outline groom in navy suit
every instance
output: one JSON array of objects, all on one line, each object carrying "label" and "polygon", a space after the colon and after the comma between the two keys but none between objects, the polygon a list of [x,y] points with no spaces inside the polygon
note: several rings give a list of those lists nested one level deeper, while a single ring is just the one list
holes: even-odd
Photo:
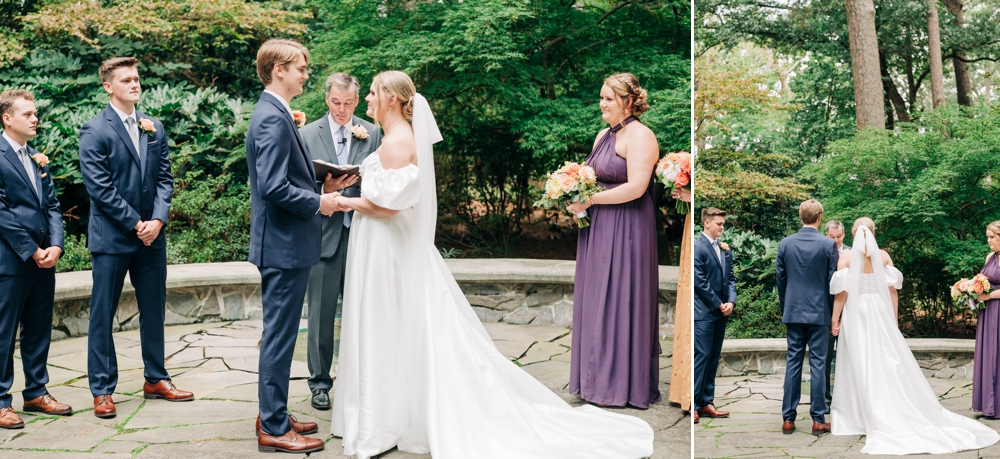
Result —
[{"label": "groom in navy suit", "polygon": [[0,94],[0,118],[3,130],[0,146],[0,338],[0,429],[22,429],[25,423],[13,410],[10,392],[14,379],[15,336],[20,326],[20,346],[25,385],[22,393],[25,411],[34,411],[49,415],[71,414],[72,408],[55,400],[47,391],[47,360],[51,336],[55,282],[55,266],[63,251],[63,230],[60,206],[55,197],[53,181],[47,166],[32,159],[39,153],[28,145],[28,140],[36,135],[37,118],[33,95],[26,90],[8,90]]},{"label": "groom in navy suit", "polygon": [[811,390],[810,413],[813,420],[812,433],[817,436],[830,431],[830,424],[825,422],[826,402],[826,365],[832,314],[833,298],[829,293],[829,284],[836,269],[839,258],[836,242],[820,233],[819,228],[823,211],[822,205],[813,198],[800,204],[799,214],[804,227],[798,232],[780,241],[776,262],[777,289],[787,337],[787,356],[783,400],[783,433],[790,434],[794,432],[797,407],[801,397],[801,375],[805,350],[808,345],[809,354]]},{"label": "groom in navy suit", "polygon": [[145,383],[142,389],[146,399],[162,398],[171,401],[193,401],[193,393],[176,389],[164,366],[164,327],[166,292],[166,238],[163,230],[168,218],[173,187],[167,139],[163,125],[157,120],[137,110],[141,90],[136,58],[120,57],[103,61],[98,73],[111,100],[107,108],[82,126],[80,133],[79,160],[83,180],[91,199],[87,244],[92,255],[93,279],[88,340],[88,378],[95,405],[95,415],[102,418],[115,417],[116,411],[112,397],[118,381],[118,369],[112,332],[126,272],[134,288],[140,320],[140,334]]},{"label": "groom in navy suit", "polygon": [[694,245],[694,366],[693,417],[696,424],[701,417],[723,418],[729,416],[728,412],[717,410],[714,405],[715,380],[722,348],[728,316],[733,312],[737,296],[731,251],[719,239],[723,232],[726,212],[710,206],[702,211],[702,216],[704,231]]},{"label": "groom in navy suit", "polygon": [[314,167],[297,129],[289,104],[290,100],[303,92],[303,85],[307,78],[308,50],[299,43],[277,39],[264,42],[257,55],[257,73],[265,88],[253,113],[247,134],[246,151],[250,179],[252,206],[249,261],[258,267],[262,280],[263,326],[259,364],[259,415],[257,419],[258,450],[262,452],[282,452],[305,453],[323,450],[323,440],[301,436],[318,431],[317,423],[298,421],[288,413],[287,404],[290,368],[311,267],[319,262],[321,252],[321,213],[328,216],[339,210],[334,193],[320,195],[316,192]]}]

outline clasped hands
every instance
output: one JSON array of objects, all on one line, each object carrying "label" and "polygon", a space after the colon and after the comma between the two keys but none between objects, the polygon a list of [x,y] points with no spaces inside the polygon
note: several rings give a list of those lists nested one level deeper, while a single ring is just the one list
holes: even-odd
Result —
[{"label": "clasped hands", "polygon": [[723,315],[725,316],[729,316],[733,312],[735,304],[731,302],[727,302],[729,303],[725,303],[721,304],[719,308]]},{"label": "clasped hands", "polygon": [[41,249],[40,246],[32,256],[39,268],[45,269],[54,267],[63,253],[63,249],[58,246],[53,246],[46,249]]},{"label": "clasped hands", "polygon": [[343,175],[334,179],[332,173],[328,173],[324,183],[321,199],[320,213],[326,216],[331,216],[336,212],[345,212],[353,210],[349,205],[348,198],[340,194],[339,191],[354,185],[358,179],[358,175]]},{"label": "clasped hands", "polygon": [[138,238],[142,241],[145,246],[150,246],[159,234],[164,225],[164,222],[158,219],[146,221],[139,221],[134,228],[136,230]]}]

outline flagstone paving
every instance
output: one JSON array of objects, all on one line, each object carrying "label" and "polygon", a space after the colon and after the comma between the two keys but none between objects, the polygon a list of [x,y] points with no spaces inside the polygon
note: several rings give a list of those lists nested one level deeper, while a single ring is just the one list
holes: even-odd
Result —
[{"label": "flagstone paving", "polygon": [[[808,382],[803,382],[803,398],[797,410],[796,433],[785,436],[781,431],[782,418],[781,411],[784,375],[721,377],[716,382],[716,407],[732,413],[728,419],[704,419],[694,427],[694,458],[818,457],[827,458],[858,458],[897,457],[869,455],[860,453],[865,443],[865,436],[836,436],[829,434],[818,437],[811,435],[812,424],[809,413]],[[927,378],[944,407],[958,414],[976,419],[993,429],[1000,429],[1000,420],[983,418],[971,410],[971,380]],[[906,457],[962,458],[1000,457],[1000,444],[976,451],[968,451],[946,455],[915,455]]]},{"label": "flagstone paving", "polygon": [[[178,387],[195,392],[196,401],[174,403],[161,400],[145,400],[141,395],[143,379],[139,331],[133,330],[114,334],[119,367],[119,384],[114,398],[119,415],[111,420],[93,417],[93,401],[86,378],[86,337],[53,341],[49,361],[50,391],[59,401],[71,404],[76,411],[70,416],[43,416],[17,411],[26,423],[24,430],[0,430],[0,457],[23,458],[156,458],[215,459],[260,457],[283,458],[307,457],[293,454],[267,454],[257,453],[253,424],[257,414],[257,386],[258,346],[262,320],[239,321],[171,326],[166,328],[166,365]],[[559,326],[484,324],[500,351],[575,407],[584,403],[582,399],[568,394],[570,330]],[[670,403],[658,403],[647,410],[617,409],[648,421],[656,432],[653,459],[690,458],[691,444],[690,418]],[[328,448],[308,457],[345,459],[339,439],[330,436],[330,411],[317,411],[310,406],[305,357],[305,331],[299,337],[291,373],[289,408],[299,419],[317,421]],[[661,341],[664,352],[660,359],[660,389],[665,397],[669,390],[672,342]],[[382,459],[431,459],[431,455],[418,455],[393,451],[383,454]],[[13,392],[20,392],[24,386],[20,362],[16,360]],[[13,393],[15,410],[22,408],[21,394]]]}]

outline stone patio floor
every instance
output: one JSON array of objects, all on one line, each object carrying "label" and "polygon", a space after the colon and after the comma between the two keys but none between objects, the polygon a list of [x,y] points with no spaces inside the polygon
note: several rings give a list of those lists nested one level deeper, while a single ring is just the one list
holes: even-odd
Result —
[{"label": "stone patio floor", "polygon": [[[293,454],[263,454],[257,452],[253,424],[257,414],[257,388],[258,346],[262,321],[242,321],[170,326],[165,329],[167,367],[178,387],[195,392],[196,401],[179,403],[142,399],[142,365],[138,330],[114,334],[119,370],[119,383],[114,398],[118,412],[116,419],[100,419],[92,415],[93,401],[87,382],[86,337],[53,341],[49,359],[50,392],[60,401],[71,404],[75,411],[71,416],[43,416],[17,411],[27,424],[22,430],[0,430],[0,457],[21,458],[188,458],[307,457]],[[583,404],[583,399],[568,394],[570,330],[554,326],[519,325],[485,324],[498,349],[574,406]],[[654,458],[688,458],[691,450],[691,419],[675,406],[665,402],[653,405],[649,410],[621,409],[617,411],[644,418],[656,430]],[[305,333],[300,333],[290,387],[289,408],[299,419],[319,422],[319,437],[326,439],[327,449],[307,456],[313,458],[345,458],[339,439],[329,435],[331,412],[311,408],[304,349]],[[660,389],[666,399],[669,388],[672,342],[661,341],[664,353],[660,360]],[[15,411],[23,406],[20,393],[24,384],[20,361],[16,361],[13,400]],[[393,450],[382,455],[383,459],[429,459],[431,455],[414,455]]]},{"label": "stone patio floor", "polygon": [[[732,413],[727,419],[703,419],[694,428],[694,457],[699,458],[750,457],[756,458],[775,457],[868,458],[901,456],[882,456],[861,454],[865,440],[864,436],[836,436],[829,434],[818,437],[811,435],[812,424],[809,413],[808,382],[803,381],[803,398],[799,405],[795,434],[785,436],[781,431],[781,409],[784,375],[717,377],[715,406]],[[979,417],[971,408],[971,380],[927,378],[945,408],[964,416],[977,419],[991,428],[1000,429],[1000,420]],[[912,455],[907,457],[963,458],[1000,457],[1000,443],[978,451],[968,451],[945,455]]]}]

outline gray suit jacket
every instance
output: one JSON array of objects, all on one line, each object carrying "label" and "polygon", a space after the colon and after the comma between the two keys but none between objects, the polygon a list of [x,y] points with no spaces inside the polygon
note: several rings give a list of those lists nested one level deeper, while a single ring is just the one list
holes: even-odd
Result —
[{"label": "gray suit jacket", "polygon": [[[312,158],[329,162],[335,164],[339,164],[336,155],[336,149],[330,127],[331,119],[328,113],[319,119],[301,128],[300,133],[309,154]],[[353,115],[350,126],[361,124],[368,132],[368,137],[362,140],[356,137],[352,138],[348,159],[348,163],[352,165],[360,165],[364,159],[379,147],[381,140],[381,131],[370,123]],[[333,257],[338,247],[343,227],[344,212],[337,212],[331,217],[322,216],[322,245],[321,258]],[[356,197],[360,196],[360,185],[356,185],[340,192],[345,196]],[[321,194],[322,183],[318,182],[316,187]],[[321,176],[316,179],[321,180]]]}]

